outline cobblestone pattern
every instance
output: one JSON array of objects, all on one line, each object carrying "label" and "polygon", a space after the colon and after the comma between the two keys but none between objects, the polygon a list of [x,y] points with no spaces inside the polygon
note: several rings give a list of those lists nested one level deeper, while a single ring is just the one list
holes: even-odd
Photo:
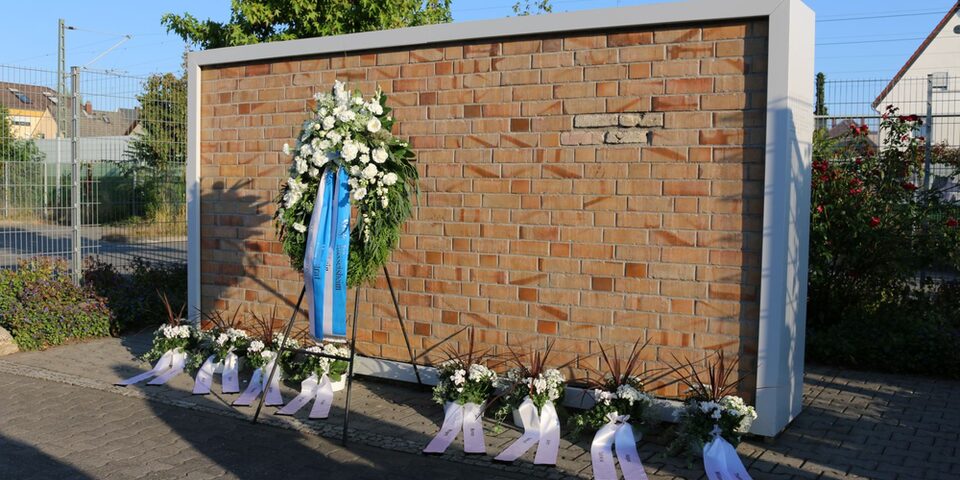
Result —
[{"label": "cobblestone pattern", "polygon": [[[294,142],[315,92],[328,90],[336,78],[369,93],[382,86],[398,121],[397,134],[410,141],[417,155],[421,194],[389,267],[418,353],[466,326],[476,327],[478,348],[489,346],[505,354],[503,345],[540,345],[555,338],[554,359],[561,364],[580,356],[579,375],[599,366],[598,342],[629,348],[638,337],[651,340],[643,361],[656,368],[676,356],[694,359],[722,347],[742,353],[742,371],[755,371],[758,329],[766,111],[767,21],[750,19],[725,22],[631,28],[615,31],[574,32],[327,55],[208,67],[201,74],[201,298],[204,311],[242,307],[287,319],[303,283],[276,240],[272,217],[278,187],[287,177],[289,158],[280,155],[282,144]],[[364,289],[358,340],[367,355],[402,360],[408,355],[382,278],[375,289]],[[581,128],[575,122],[610,123],[615,116],[617,126]],[[753,397],[753,377],[747,377],[742,395]],[[662,393],[676,394],[673,384]]]},{"label": "cobblestone pattern", "polygon": [[[960,415],[954,406],[960,394],[960,382],[814,368],[806,377],[805,410],[781,436],[773,440],[751,439],[739,446],[740,454],[755,479],[813,479],[820,478],[937,479],[960,478]],[[146,365],[135,361],[131,352],[142,352],[148,344],[146,335],[117,340],[108,339],[61,347],[42,352],[19,353],[0,360],[0,435],[5,436],[11,422],[6,412],[40,403],[36,398],[19,391],[21,384],[38,391],[48,391],[59,400],[33,414],[39,432],[68,428],[75,418],[103,415],[101,406],[70,401],[75,394],[61,395],[58,383],[81,387],[70,392],[91,392],[101,403],[129,401],[159,413],[188,409],[183,418],[212,419],[211,431],[224,426],[247,425],[253,409],[227,405],[236,395],[199,397],[190,394],[191,380],[184,374],[165,387],[113,387],[112,382],[146,369]],[[443,417],[439,407],[430,402],[428,393],[411,386],[364,380],[355,382],[351,442],[411,454],[409,461],[420,465],[419,451],[436,431]],[[531,465],[532,452],[512,466],[491,463],[492,456],[463,456],[459,439],[441,459],[487,471],[541,478],[590,478],[589,443],[564,441],[557,469]],[[339,393],[329,421],[310,421],[301,415],[296,418],[276,417],[268,407],[260,430],[287,438],[275,426],[309,435],[339,439],[344,395]],[[640,443],[640,452],[651,479],[700,478],[699,463],[688,467],[684,462],[663,457],[665,436],[653,436]],[[512,428],[496,433],[492,424],[486,424],[489,453],[495,454],[519,435]],[[49,449],[41,439],[24,437],[23,442],[59,458],[63,455],[55,440]],[[158,441],[173,443],[183,434],[173,429],[159,429]],[[121,426],[114,426],[96,440],[108,445]],[[289,400],[295,393],[287,387],[283,397]],[[363,450],[371,458],[380,458],[378,452]],[[226,442],[233,437],[224,434],[218,441]],[[0,459],[8,451],[0,447]],[[451,470],[459,475],[462,465]],[[142,421],[125,418],[136,425]]]}]

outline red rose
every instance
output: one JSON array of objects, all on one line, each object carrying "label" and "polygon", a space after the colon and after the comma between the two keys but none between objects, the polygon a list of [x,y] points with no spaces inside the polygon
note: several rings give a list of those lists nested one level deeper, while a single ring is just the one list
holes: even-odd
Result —
[{"label": "red rose", "polygon": [[946,224],[949,227],[954,228],[958,226],[958,221],[955,217],[951,217],[947,219]]},{"label": "red rose", "polygon": [[917,185],[911,182],[903,182],[901,185],[904,189],[910,191],[914,191],[918,189]]},{"label": "red rose", "polygon": [[851,188],[848,192],[852,195],[859,195],[864,190],[861,188]]},{"label": "red rose", "polygon": [[913,114],[906,116],[907,121],[914,122],[918,121],[919,119],[919,117],[917,115]]},{"label": "red rose", "polygon": [[865,123],[861,125],[859,131],[861,135],[867,135],[869,131],[869,128]]},{"label": "red rose", "polygon": [[877,227],[880,223],[880,218],[875,216],[870,218],[869,225],[872,229],[873,228]]},{"label": "red rose", "polygon": [[816,207],[816,211],[819,213],[821,213],[825,210],[824,209],[823,205],[819,205]]}]

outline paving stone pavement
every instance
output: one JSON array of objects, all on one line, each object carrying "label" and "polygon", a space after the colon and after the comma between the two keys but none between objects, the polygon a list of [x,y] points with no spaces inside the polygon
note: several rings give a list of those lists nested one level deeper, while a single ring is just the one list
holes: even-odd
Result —
[{"label": "paving stone pavement", "polygon": [[[430,401],[429,393],[412,386],[365,379],[355,382],[349,450],[324,439],[339,439],[344,395],[339,393],[328,421],[306,420],[306,408],[296,417],[278,417],[267,407],[260,426],[248,423],[254,409],[228,405],[237,395],[191,396],[192,379],[184,374],[162,387],[114,387],[111,383],[148,368],[134,358],[149,346],[149,334],[63,346],[42,352],[24,352],[0,358],[0,479],[21,477],[26,471],[14,470],[18,455],[57,474],[35,478],[262,478],[268,468],[285,473],[278,478],[295,478],[301,472],[319,472],[318,468],[334,468],[364,478],[449,478],[590,478],[588,438],[574,444],[564,439],[557,468],[532,465],[532,451],[513,465],[494,464],[489,456],[463,456],[459,440],[440,459],[417,455],[442,421],[442,410]],[[804,397],[806,410],[775,440],[748,439],[738,449],[754,479],[861,478],[898,479],[929,478],[960,478],[960,414],[956,408],[960,382],[904,376],[854,372],[808,367]],[[702,466],[664,457],[665,434],[646,439],[638,446],[650,479],[702,478]],[[490,422],[485,423],[488,451],[494,455],[520,435],[513,429],[498,429]],[[285,386],[284,399],[291,399],[297,392]]]}]

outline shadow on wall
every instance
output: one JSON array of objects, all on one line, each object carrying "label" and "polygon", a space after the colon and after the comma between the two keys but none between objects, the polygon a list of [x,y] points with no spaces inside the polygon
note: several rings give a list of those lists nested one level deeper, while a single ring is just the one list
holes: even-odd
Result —
[{"label": "shadow on wall", "polygon": [[[301,281],[299,274],[293,269],[289,269],[289,278],[278,279],[266,274],[268,270],[277,270],[264,261],[263,255],[279,253],[270,250],[280,245],[268,240],[274,227],[271,211],[273,200],[265,200],[260,196],[250,193],[254,179],[246,179],[228,187],[221,181],[215,182],[201,198],[201,216],[208,218],[201,221],[201,310],[206,313],[216,310],[228,310],[232,313],[238,302],[245,303],[253,302],[268,308],[277,307],[275,312],[265,311],[281,319],[288,319],[297,301],[298,292],[283,294],[280,287],[280,281]],[[250,289],[260,289],[269,292],[269,298],[263,298],[262,293],[251,299],[244,296],[245,284],[250,284]],[[217,258],[213,258],[211,250],[215,250]],[[228,298],[235,298],[236,302],[229,302]],[[299,318],[306,319],[302,312]]]},{"label": "shadow on wall", "polygon": [[85,480],[94,478],[75,467],[54,458],[35,447],[0,434],[0,478],[9,479],[32,478],[58,478],[76,480]]}]

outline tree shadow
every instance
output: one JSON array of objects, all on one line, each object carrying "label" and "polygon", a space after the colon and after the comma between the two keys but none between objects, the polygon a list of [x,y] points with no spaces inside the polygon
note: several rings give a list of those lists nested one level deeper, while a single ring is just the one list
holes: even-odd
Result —
[{"label": "tree shadow", "polygon": [[5,479],[56,478],[84,480],[94,478],[76,467],[58,460],[35,447],[6,436],[0,435],[0,477]]}]

